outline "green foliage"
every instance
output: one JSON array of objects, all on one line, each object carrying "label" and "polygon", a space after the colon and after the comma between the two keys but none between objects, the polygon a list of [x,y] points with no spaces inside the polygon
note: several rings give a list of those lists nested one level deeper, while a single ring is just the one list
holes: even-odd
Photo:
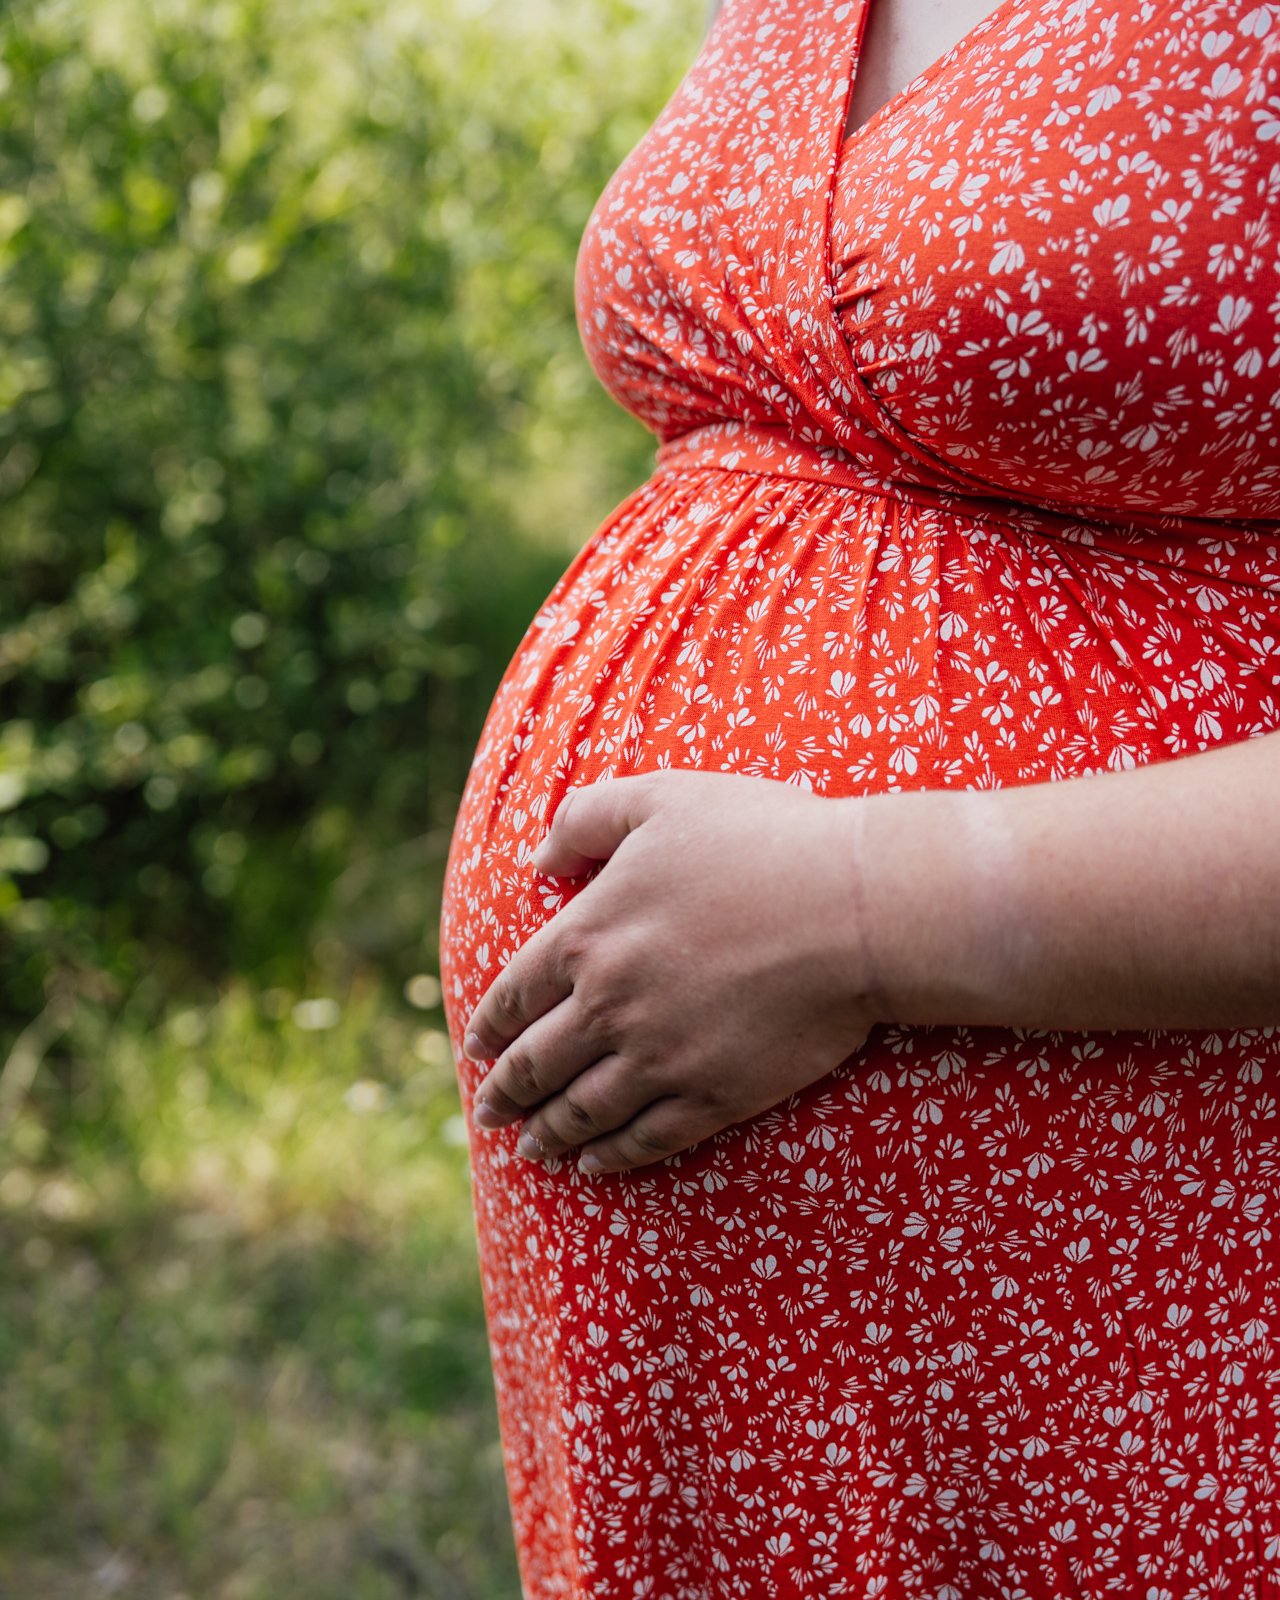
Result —
[{"label": "green foliage", "polygon": [[148,1034],[115,1026],[98,1039],[98,1072],[59,1117],[48,1082],[0,1136],[0,1592],[58,1600],[119,1591],[135,1600],[269,1600],[304,1594],[312,1600],[399,1600],[404,1594],[508,1600],[517,1592],[467,1205],[462,1125],[453,1092],[451,1055],[434,1011],[415,1017],[369,989],[342,1008],[320,999],[290,1007],[279,994],[233,986],[213,1009],[174,1009]]},{"label": "green foliage", "polygon": [[541,5],[299,0],[22,0],[0,16],[0,928],[5,943],[0,1012],[20,1021],[58,997],[110,1006],[242,972],[279,985],[372,959],[401,977],[431,957],[434,881],[481,713],[519,633],[572,549],[643,470],[650,444],[595,388],[572,327],[572,267],[581,226],[605,179],[660,105],[689,54],[700,16],[612,0]]}]

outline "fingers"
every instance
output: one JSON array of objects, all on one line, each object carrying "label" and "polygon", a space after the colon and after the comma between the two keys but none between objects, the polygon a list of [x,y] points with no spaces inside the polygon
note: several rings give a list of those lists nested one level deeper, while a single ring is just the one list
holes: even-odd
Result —
[{"label": "fingers", "polygon": [[516,1040],[504,1050],[475,1092],[473,1121],[487,1131],[507,1125],[563,1090],[608,1049],[594,1038],[578,1004],[569,996],[522,1031]]},{"label": "fingers", "polygon": [[533,1022],[566,998],[573,986],[563,947],[563,923],[557,917],[532,936],[522,947],[486,991],[465,1027],[463,1050],[471,1060],[495,1060]]},{"label": "fingers", "polygon": [[526,1120],[516,1150],[528,1160],[550,1161],[580,1146],[579,1167],[584,1173],[621,1172],[652,1164],[682,1152],[726,1126],[725,1116],[698,1108],[678,1096],[650,1100],[651,1092],[619,1056],[609,1056],[595,1063]]},{"label": "fingers", "polygon": [[[494,1060],[534,1021],[573,991],[570,947],[563,911],[529,939],[486,992],[465,1027],[463,1050],[472,1060]],[[601,782],[568,791],[557,810],[550,831],[532,858],[537,869],[550,876],[578,877],[609,857],[653,809],[654,774]]]},{"label": "fingers", "polygon": [[669,1097],[651,1103],[617,1131],[587,1144],[581,1151],[578,1166],[585,1173],[626,1171],[661,1161],[684,1151],[727,1125],[725,1117],[707,1109],[701,1109],[678,1097]]},{"label": "fingers", "polygon": [[571,877],[586,873],[594,865],[609,858],[632,830],[639,826],[653,807],[653,786],[649,777],[643,775],[599,782],[569,790],[555,812],[550,830],[532,857],[533,866],[548,876]]},{"label": "fingers", "polygon": [[531,1159],[551,1159],[622,1127],[644,1109],[652,1094],[635,1071],[616,1054],[597,1061],[572,1079],[560,1093],[551,1098],[526,1119],[516,1150]]}]

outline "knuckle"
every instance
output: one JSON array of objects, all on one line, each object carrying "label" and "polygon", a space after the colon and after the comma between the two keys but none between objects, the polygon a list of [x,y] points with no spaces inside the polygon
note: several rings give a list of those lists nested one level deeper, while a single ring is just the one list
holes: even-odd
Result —
[{"label": "knuckle", "polygon": [[639,796],[642,801],[648,801],[660,794],[663,787],[672,787],[680,782],[679,772],[675,768],[664,771],[631,774],[622,780],[633,794]]},{"label": "knuckle", "polygon": [[586,924],[582,914],[570,915],[577,903],[559,913],[560,925],[556,930],[556,957],[558,968],[567,975],[573,975],[582,971],[589,963],[594,943],[592,932]]},{"label": "knuckle", "polygon": [[737,1115],[737,1110],[734,1085],[718,1079],[696,1086],[691,1097],[703,1120],[713,1120],[728,1121]]},{"label": "knuckle", "polygon": [[630,1142],[641,1158],[648,1160],[667,1156],[680,1147],[678,1140],[674,1139],[670,1132],[658,1128],[641,1125],[631,1131]]},{"label": "knuckle", "polygon": [[537,1066],[527,1054],[520,1050],[509,1050],[503,1063],[508,1086],[506,1092],[519,1103],[526,1104],[542,1099],[544,1091]]},{"label": "knuckle", "polygon": [[590,1038],[598,1038],[610,1031],[615,1017],[615,1006],[612,1000],[596,983],[574,991],[574,998],[579,1014],[580,1025]]},{"label": "knuckle", "polygon": [[598,1119],[583,1102],[580,1096],[572,1090],[566,1090],[562,1097],[564,1117],[569,1133],[574,1136],[575,1143],[583,1138],[595,1136],[602,1131]]},{"label": "knuckle", "polygon": [[508,972],[500,976],[496,981],[491,992],[490,998],[493,1011],[500,1022],[508,1024],[519,1020],[521,1013],[521,989],[516,979]]},{"label": "knuckle", "polygon": [[488,1044],[501,1036],[502,1030],[509,1029],[515,1014],[512,1010],[512,991],[509,979],[499,978],[485,997],[485,1004],[474,1025]]}]

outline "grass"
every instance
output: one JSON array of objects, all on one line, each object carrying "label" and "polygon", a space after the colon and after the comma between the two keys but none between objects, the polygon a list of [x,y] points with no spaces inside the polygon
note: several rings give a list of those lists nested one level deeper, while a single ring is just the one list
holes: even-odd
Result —
[{"label": "grass", "polygon": [[463,1131],[432,984],[411,986],[420,1012],[369,984],[344,1003],[233,988],[207,1010],[179,1009],[147,1037],[121,1022],[105,1027],[93,1067],[47,1073],[0,1137],[0,1588],[4,1600],[78,1600],[113,1594],[132,1600],[513,1600],[517,1593],[472,1238]]}]

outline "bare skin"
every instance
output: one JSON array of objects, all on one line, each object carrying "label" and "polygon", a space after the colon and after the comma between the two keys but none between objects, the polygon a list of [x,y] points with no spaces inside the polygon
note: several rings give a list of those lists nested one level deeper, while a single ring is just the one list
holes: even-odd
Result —
[{"label": "bare skin", "polygon": [[997,0],[872,0],[860,51],[845,132],[847,136],[858,129],[996,9]]},{"label": "bare skin", "polygon": [[[846,136],[856,131],[997,8],[998,0],[872,0],[863,36],[845,132]],[[714,5],[710,14],[713,20],[721,6]]]},{"label": "bare skin", "polygon": [[520,1153],[546,1160],[579,1149],[584,1170],[625,1170],[670,1156],[812,1084],[861,1047],[874,1024],[967,1024],[1036,1029],[1233,1029],[1280,1025],[1280,732],[1132,771],[1005,789],[825,799],[765,779],[669,771],[582,787],[561,806],[534,864],[550,876],[572,878],[605,861],[602,872],[519,951],[482,999],[467,1027],[467,1055],[495,1063],[476,1092],[476,1126],[495,1129],[525,1119]]}]

